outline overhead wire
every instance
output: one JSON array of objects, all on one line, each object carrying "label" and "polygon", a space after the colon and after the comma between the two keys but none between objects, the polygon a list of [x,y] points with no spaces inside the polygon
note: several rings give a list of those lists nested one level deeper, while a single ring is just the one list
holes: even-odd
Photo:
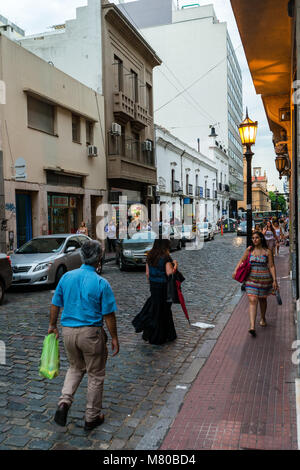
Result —
[{"label": "overhead wire", "polygon": [[[213,123],[218,121],[212,115],[202,108],[195,98],[187,91],[200,81],[212,71],[222,64],[228,58],[229,54],[232,55],[231,51],[225,56],[225,57],[206,72],[198,78],[191,84],[187,87],[180,91],[177,87],[161,69],[159,66],[158,70],[179,93],[170,100],[155,110],[153,112],[157,112],[172,102],[180,96],[183,95],[183,98],[191,105],[195,108],[195,104],[198,108],[197,111],[205,117],[210,119]],[[134,20],[128,11],[124,3],[123,2],[122,7],[128,16],[133,24],[144,39],[148,42],[149,41]],[[170,68],[164,60],[163,64],[175,78],[182,88],[184,86],[179,80],[175,74]],[[192,98],[193,102],[190,102],[184,94],[185,92]],[[223,129],[220,126],[219,129],[226,141]],[[241,44],[234,49],[233,48],[234,52],[243,46]],[[202,113],[205,112],[206,116]]]}]

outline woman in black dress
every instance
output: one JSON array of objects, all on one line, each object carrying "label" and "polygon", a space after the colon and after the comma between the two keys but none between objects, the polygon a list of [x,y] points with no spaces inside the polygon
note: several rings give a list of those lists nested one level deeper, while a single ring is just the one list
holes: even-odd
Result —
[{"label": "woman in black dress", "polygon": [[172,316],[171,303],[167,303],[167,276],[171,275],[177,270],[178,264],[176,261],[173,262],[170,256],[170,242],[166,239],[157,239],[154,243],[152,250],[148,253],[146,267],[146,274],[147,278],[150,283],[150,288],[151,296],[146,302],[141,312],[135,318],[132,323],[137,333],[143,331],[143,339],[151,344],[159,345],[169,341],[174,341],[177,337]]}]

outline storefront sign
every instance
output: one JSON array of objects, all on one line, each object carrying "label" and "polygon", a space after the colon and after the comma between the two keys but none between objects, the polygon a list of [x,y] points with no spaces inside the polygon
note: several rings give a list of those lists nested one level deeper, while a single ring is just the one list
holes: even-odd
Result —
[{"label": "storefront sign", "polygon": [[69,198],[66,196],[52,196],[52,207],[69,207]]},{"label": "storefront sign", "polygon": [[184,198],[184,204],[190,204],[191,201],[190,198]]},{"label": "storefront sign", "polygon": [[15,163],[15,180],[18,181],[22,181],[27,179],[26,167],[26,163],[24,159],[22,158],[18,158]]}]

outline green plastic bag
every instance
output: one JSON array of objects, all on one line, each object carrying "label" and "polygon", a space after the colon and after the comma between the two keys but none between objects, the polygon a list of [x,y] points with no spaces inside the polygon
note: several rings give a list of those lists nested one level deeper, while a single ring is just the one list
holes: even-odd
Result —
[{"label": "green plastic bag", "polygon": [[43,348],[40,363],[39,375],[49,379],[53,379],[59,375],[60,362],[59,349],[58,339],[56,339],[56,334],[52,333],[45,337],[43,344]]}]

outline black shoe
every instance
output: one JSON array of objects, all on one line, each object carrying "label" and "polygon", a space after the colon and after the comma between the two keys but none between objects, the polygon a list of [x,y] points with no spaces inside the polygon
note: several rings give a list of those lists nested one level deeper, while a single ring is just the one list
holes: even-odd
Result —
[{"label": "black shoe", "polygon": [[64,427],[66,424],[69,407],[66,403],[63,403],[58,406],[58,407],[55,414],[54,421],[59,425]]},{"label": "black shoe", "polygon": [[254,329],[249,329],[250,336],[251,335],[253,336],[251,337],[256,337],[256,330]]},{"label": "black shoe", "polygon": [[93,421],[89,422],[85,421],[84,431],[90,431],[99,426],[103,424],[104,420],[104,416],[105,415],[101,414]]}]

